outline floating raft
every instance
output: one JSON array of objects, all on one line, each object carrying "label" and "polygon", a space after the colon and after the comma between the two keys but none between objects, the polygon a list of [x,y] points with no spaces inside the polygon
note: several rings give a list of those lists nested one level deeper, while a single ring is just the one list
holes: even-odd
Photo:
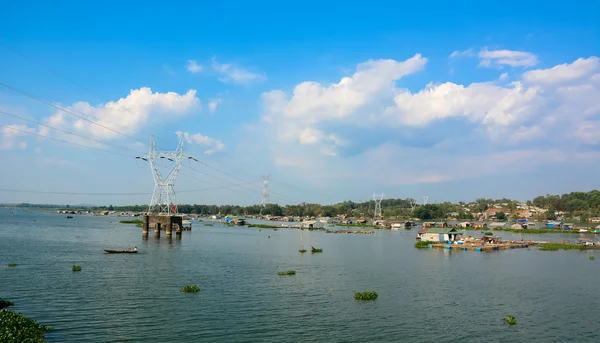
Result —
[{"label": "floating raft", "polygon": [[461,244],[449,244],[445,242],[438,243],[433,243],[428,245],[428,248],[436,248],[450,250],[477,251],[477,252],[486,251],[517,249],[527,248],[539,244],[536,242],[514,242],[492,243],[471,243],[469,242]]}]

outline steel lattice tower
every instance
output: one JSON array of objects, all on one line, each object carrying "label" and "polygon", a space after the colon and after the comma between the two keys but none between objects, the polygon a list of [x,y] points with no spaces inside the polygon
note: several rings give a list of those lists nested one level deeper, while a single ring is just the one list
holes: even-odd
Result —
[{"label": "steel lattice tower", "polygon": [[426,196],[423,196],[423,205],[426,205],[428,202],[428,198],[430,197]]},{"label": "steel lattice tower", "polygon": [[375,194],[372,196],[375,203],[374,218],[377,218],[382,216],[382,208],[381,203],[383,199],[384,195],[385,194]]},{"label": "steel lattice tower", "polygon": [[[183,159],[190,159],[197,161],[195,158],[185,155],[183,151],[184,147],[184,135],[181,133],[179,143],[176,151],[167,152],[165,151],[156,151],[154,140],[154,136],[152,136],[150,144],[150,149],[148,154],[144,156],[138,156],[137,159],[141,159],[149,162],[152,172],[155,185],[148,211],[148,215],[155,214],[160,214],[175,215],[177,212],[177,206],[175,202],[176,195],[174,185],[181,167]],[[175,164],[167,175],[163,177],[156,164],[156,159],[167,159]]]},{"label": "steel lattice tower", "polygon": [[269,173],[268,175],[262,175],[263,187],[261,206],[264,209],[269,202],[269,181],[271,176]]}]

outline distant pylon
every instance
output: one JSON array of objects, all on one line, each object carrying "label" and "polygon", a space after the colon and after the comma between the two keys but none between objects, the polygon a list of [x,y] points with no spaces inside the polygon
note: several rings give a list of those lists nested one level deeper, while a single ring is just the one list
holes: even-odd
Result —
[{"label": "distant pylon", "polygon": [[382,210],[381,203],[383,199],[384,195],[385,194],[373,194],[373,199],[375,202],[374,218],[377,218],[382,216]]},{"label": "distant pylon", "polygon": [[426,196],[423,196],[423,205],[426,205],[428,202],[428,198],[430,197]]},{"label": "distant pylon", "polygon": [[[263,184],[263,188],[261,206],[263,208],[267,207],[266,206],[269,202],[269,182],[271,175],[269,174],[267,175],[263,175],[262,178]],[[261,211],[262,213],[262,208]]]},{"label": "distant pylon", "polygon": [[[177,207],[175,201],[175,191],[174,187],[177,176],[184,159],[191,159],[197,161],[195,158],[185,155],[183,151],[184,145],[184,135],[181,133],[179,143],[176,151],[167,152],[157,151],[155,150],[154,136],[152,136],[150,144],[150,149],[148,154],[144,156],[139,156],[135,157],[149,162],[153,175],[155,186],[148,210],[148,214],[160,214],[175,215],[177,212]],[[176,163],[167,176],[163,177],[158,169],[155,159],[166,159]]]}]

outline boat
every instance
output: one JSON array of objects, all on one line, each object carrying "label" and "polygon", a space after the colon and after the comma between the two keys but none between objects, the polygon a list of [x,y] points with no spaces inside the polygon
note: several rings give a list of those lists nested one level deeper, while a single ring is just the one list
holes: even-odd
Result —
[{"label": "boat", "polygon": [[118,250],[105,249],[103,250],[107,253],[137,253],[137,249]]},{"label": "boat", "polygon": [[73,219],[73,216],[68,216],[65,218],[69,219]]}]

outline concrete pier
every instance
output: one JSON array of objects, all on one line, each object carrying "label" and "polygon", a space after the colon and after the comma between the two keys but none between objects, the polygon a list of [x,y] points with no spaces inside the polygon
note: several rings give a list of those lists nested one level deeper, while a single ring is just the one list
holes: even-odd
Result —
[{"label": "concrete pier", "polygon": [[150,227],[154,227],[155,235],[156,238],[160,238],[160,231],[164,230],[167,237],[172,237],[173,227],[175,227],[176,234],[181,234],[183,218],[180,216],[156,215],[147,215],[143,217],[143,222],[142,231],[143,235],[147,233]]}]

